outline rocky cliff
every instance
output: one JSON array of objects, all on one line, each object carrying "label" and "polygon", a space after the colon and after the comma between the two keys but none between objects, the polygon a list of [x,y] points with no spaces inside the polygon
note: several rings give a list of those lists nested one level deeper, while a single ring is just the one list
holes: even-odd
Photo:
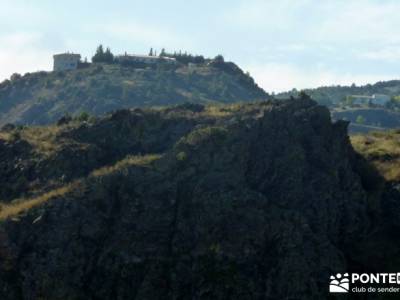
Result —
[{"label": "rocky cliff", "polygon": [[[396,234],[399,229],[399,195],[354,151],[349,142],[345,122],[331,123],[329,111],[308,99],[301,99],[289,102],[268,102],[215,108],[192,106],[161,110],[120,111],[93,123],[63,125],[59,128],[49,130],[54,147],[40,148],[33,133],[28,134],[29,129],[4,133],[0,146],[0,155],[7,158],[9,167],[1,169],[2,183],[6,184],[4,169],[16,178],[25,170],[14,166],[30,161],[32,175],[15,192],[1,192],[9,198],[0,209],[0,299],[328,299],[329,276],[338,272],[389,272],[399,270],[399,244]],[[35,171],[45,184],[31,187]]]}]

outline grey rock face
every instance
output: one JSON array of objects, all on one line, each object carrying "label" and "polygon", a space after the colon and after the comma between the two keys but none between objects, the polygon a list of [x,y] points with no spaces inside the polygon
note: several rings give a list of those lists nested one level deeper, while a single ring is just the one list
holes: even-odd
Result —
[{"label": "grey rock face", "polygon": [[398,192],[385,187],[383,180],[368,181],[367,166],[353,151],[347,137],[345,123],[331,123],[328,111],[307,100],[299,100],[291,103],[260,105],[256,112],[238,116],[235,122],[221,122],[194,129],[169,148],[160,159],[148,165],[138,165],[97,177],[88,177],[77,189],[28,212],[16,219],[7,219],[0,227],[0,299],[327,299],[329,276],[338,272],[361,270],[365,272],[380,271],[388,272],[400,265],[391,259],[400,251],[394,236],[399,227],[395,211],[399,211]]}]

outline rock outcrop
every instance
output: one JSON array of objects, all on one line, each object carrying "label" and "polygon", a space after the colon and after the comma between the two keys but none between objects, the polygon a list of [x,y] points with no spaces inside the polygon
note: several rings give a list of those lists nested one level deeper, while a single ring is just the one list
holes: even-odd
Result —
[{"label": "rock outcrop", "polygon": [[[398,192],[390,189],[368,164],[353,151],[347,136],[347,123],[339,122],[332,124],[328,110],[307,99],[289,102],[253,104],[232,109],[226,114],[216,118],[204,117],[203,112],[193,112],[181,118],[182,126],[155,128],[154,120],[145,125],[138,133],[146,142],[139,152],[143,155],[143,163],[138,156],[135,163],[101,172],[83,178],[76,188],[22,213],[5,219],[0,225],[0,299],[323,299],[328,298],[329,275],[339,272],[383,272],[398,271],[399,242],[395,238],[400,226],[397,216],[400,208]],[[115,123],[104,123],[64,133],[94,144],[109,156],[127,155],[137,137],[126,141],[127,148],[99,147],[100,127]],[[106,136],[112,141],[126,128],[138,128],[129,123],[134,112],[126,112],[113,117],[118,120],[128,120],[119,127],[111,127]],[[162,154],[159,159],[145,160],[146,155],[152,152]]]}]

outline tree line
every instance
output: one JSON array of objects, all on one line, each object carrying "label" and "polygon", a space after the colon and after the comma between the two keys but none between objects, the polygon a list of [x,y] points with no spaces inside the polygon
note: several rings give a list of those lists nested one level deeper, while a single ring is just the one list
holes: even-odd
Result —
[{"label": "tree line", "polygon": [[[187,52],[177,51],[172,52],[167,52],[163,47],[157,56],[157,50],[150,48],[148,55],[150,56],[167,57],[175,58],[179,62],[183,64],[193,63],[200,64],[210,61],[210,59],[206,59],[201,55],[194,55]],[[103,45],[99,45],[96,50],[95,54],[92,58],[92,62],[97,63],[114,63],[114,55],[108,46],[105,51]],[[224,59],[222,55],[217,55],[213,60],[224,63]]]}]

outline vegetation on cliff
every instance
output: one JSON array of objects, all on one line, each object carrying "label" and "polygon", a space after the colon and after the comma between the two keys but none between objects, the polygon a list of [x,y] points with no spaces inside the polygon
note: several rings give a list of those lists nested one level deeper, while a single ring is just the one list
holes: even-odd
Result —
[{"label": "vegetation on cliff", "polygon": [[255,84],[254,80],[233,63],[225,62],[217,62],[207,64],[203,63],[189,66],[183,63],[171,65],[161,63],[150,66],[138,67],[114,63],[94,63],[85,68],[71,71],[49,72],[41,72],[15,76],[11,79],[0,83],[0,126],[7,123],[30,124],[46,124],[53,123],[66,114],[75,116],[85,112],[91,115],[100,115],[114,110],[126,108],[173,105],[187,102],[198,103],[221,103],[244,102],[267,98],[267,94]]},{"label": "vegetation on cliff", "polygon": [[377,169],[387,180],[400,183],[400,130],[390,130],[392,131],[380,132],[372,132],[368,134],[359,134],[351,137],[351,141],[355,150],[364,156],[370,163],[374,165]]},{"label": "vegetation on cliff", "polygon": [[[0,295],[2,299],[252,299],[327,299],[329,276],[341,270],[374,270],[397,271],[400,265],[396,234],[400,228],[398,217],[400,198],[351,146],[347,134],[347,122],[332,123],[327,109],[304,97],[293,101],[211,106],[188,104],[160,109],[121,110],[90,121],[70,120],[48,127],[6,127],[0,134],[0,173],[2,201],[0,229]],[[50,144],[40,146],[42,139]]]}]

